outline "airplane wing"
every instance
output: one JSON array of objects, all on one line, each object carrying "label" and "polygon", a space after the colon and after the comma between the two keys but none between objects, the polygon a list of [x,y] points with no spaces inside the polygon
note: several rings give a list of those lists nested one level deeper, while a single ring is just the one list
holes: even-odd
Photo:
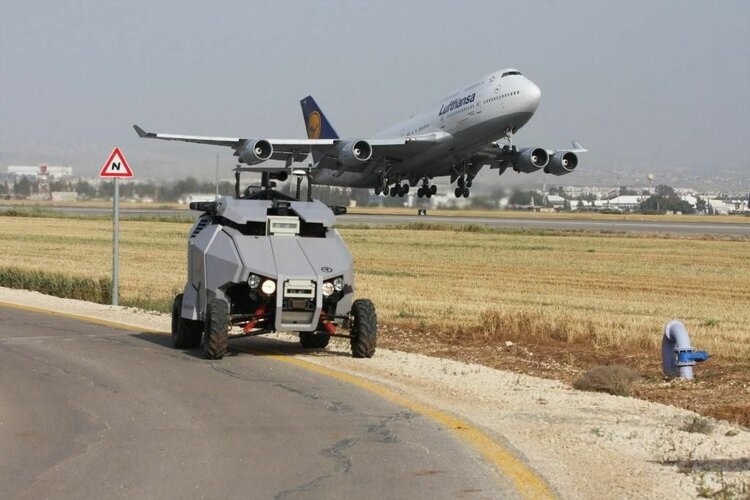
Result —
[{"label": "airplane wing", "polygon": [[362,167],[372,159],[386,158],[399,161],[420,153],[450,135],[442,132],[414,136],[390,138],[354,139],[274,139],[219,137],[181,135],[147,132],[137,125],[133,125],[138,137],[145,138],[231,147],[241,163],[251,165],[270,160],[286,161],[288,165],[304,160],[308,154],[314,152],[321,153],[322,158],[319,165],[329,168],[345,167],[351,169]]}]

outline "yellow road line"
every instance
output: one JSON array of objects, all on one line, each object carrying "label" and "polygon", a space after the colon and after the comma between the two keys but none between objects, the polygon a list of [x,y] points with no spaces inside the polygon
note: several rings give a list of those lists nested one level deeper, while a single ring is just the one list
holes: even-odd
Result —
[{"label": "yellow road line", "polygon": [[[522,497],[532,499],[555,498],[556,496],[546,482],[511,452],[479,429],[468,422],[426,404],[412,400],[380,384],[346,372],[321,366],[317,364],[285,355],[257,349],[242,349],[253,354],[259,354],[269,358],[305,369],[364,389],[394,403],[424,416],[451,430],[477,450],[513,482],[515,488]],[[167,335],[167,332],[151,330],[124,323],[70,313],[54,311],[37,307],[0,301],[0,306],[50,315],[54,315],[123,330]]]}]

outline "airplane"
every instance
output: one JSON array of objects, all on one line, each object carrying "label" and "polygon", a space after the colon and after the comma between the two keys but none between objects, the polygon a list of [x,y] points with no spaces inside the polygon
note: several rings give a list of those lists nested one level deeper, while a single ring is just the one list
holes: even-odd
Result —
[{"label": "airplane", "polygon": [[285,169],[291,168],[293,163],[305,161],[310,154],[313,160],[309,174],[313,184],[374,189],[376,195],[404,196],[422,181],[416,195],[429,198],[437,193],[436,185],[429,183],[435,177],[449,176],[451,184],[456,183],[455,196],[468,198],[474,177],[486,165],[502,174],[509,168],[517,172],[532,173],[540,170],[557,176],[572,173],[578,165],[578,154],[588,151],[578,142],[573,140],[572,148],[551,151],[540,147],[517,148],[513,143],[513,135],[530,120],[539,105],[541,94],[539,87],[515,69],[507,68],[492,73],[461,88],[425,111],[367,138],[340,138],[311,95],[300,100],[308,139],[274,139],[190,136],[147,132],[134,124],[138,137],[232,147],[239,162],[252,166],[271,160],[285,161]]}]

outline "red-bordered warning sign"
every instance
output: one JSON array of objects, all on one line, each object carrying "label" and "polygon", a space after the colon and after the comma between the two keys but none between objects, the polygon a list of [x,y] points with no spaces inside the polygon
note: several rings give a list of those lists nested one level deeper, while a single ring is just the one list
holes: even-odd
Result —
[{"label": "red-bordered warning sign", "polygon": [[109,177],[130,178],[134,176],[134,175],[119,147],[115,147],[109,156],[107,161],[102,168],[99,175],[101,177]]}]

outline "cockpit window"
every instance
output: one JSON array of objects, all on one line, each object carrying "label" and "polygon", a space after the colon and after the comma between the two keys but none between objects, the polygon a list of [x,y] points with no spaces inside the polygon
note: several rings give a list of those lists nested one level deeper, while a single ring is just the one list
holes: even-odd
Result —
[{"label": "cockpit window", "polygon": [[501,76],[501,78],[512,75],[521,75],[521,73],[517,71],[507,71],[509,72],[504,72]]}]

